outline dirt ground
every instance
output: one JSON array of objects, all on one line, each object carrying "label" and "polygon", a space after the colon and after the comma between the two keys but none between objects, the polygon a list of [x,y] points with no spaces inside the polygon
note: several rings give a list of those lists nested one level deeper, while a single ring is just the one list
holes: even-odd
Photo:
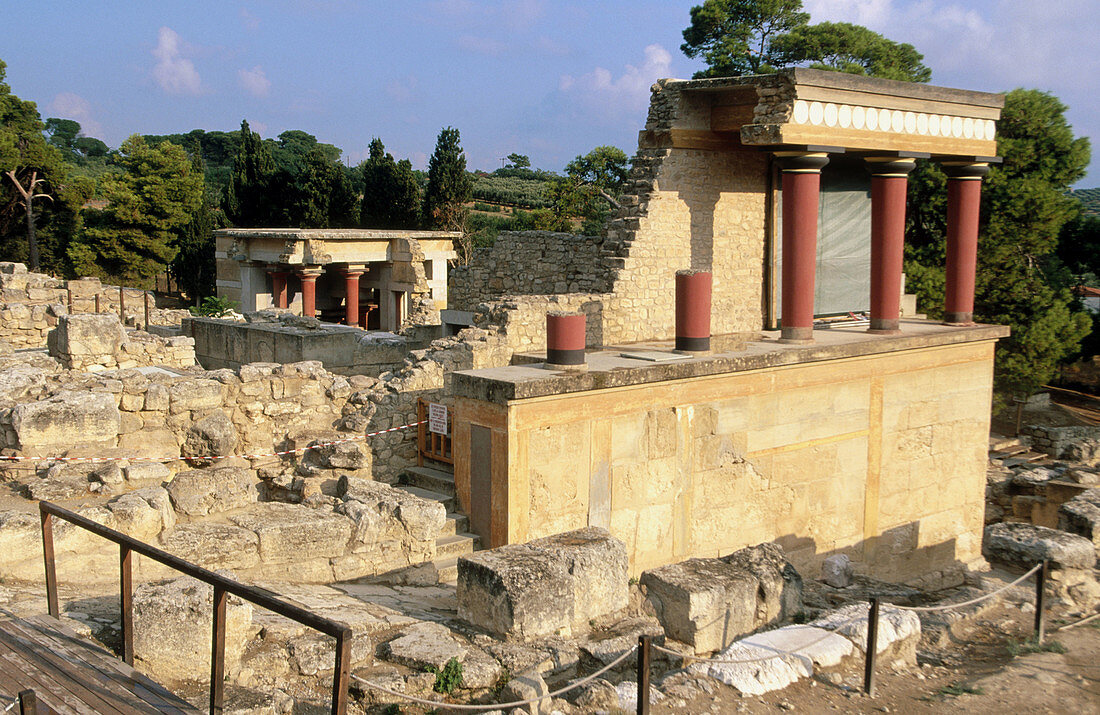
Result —
[{"label": "dirt ground", "polygon": [[722,688],[709,695],[700,695],[682,708],[659,704],[652,706],[654,714],[681,713],[777,712],[818,713],[830,711],[857,713],[1100,713],[1100,619],[1069,630],[1052,630],[1068,622],[1053,614],[1045,644],[1059,643],[1066,652],[1039,652],[1013,656],[1010,647],[1025,641],[1032,634],[1033,616],[1011,606],[998,606],[969,624],[957,626],[954,641],[944,648],[918,651],[918,668],[894,673],[881,665],[874,698],[862,695],[862,666],[840,671],[842,682],[834,685],[827,674],[818,674],[787,688],[761,696],[739,697],[732,689]]}]

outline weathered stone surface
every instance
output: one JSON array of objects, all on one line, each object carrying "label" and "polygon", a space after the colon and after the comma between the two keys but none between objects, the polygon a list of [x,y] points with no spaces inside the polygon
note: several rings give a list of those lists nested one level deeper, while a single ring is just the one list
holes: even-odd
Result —
[{"label": "weathered stone surface", "polygon": [[92,356],[115,355],[119,353],[122,345],[126,342],[126,335],[117,315],[112,313],[100,314],[66,314],[59,318],[54,340],[57,354],[65,356]]},{"label": "weathered stone surface", "polygon": [[416,540],[435,540],[446,521],[446,509],[442,503],[421,498],[387,484],[342,475],[339,481],[338,492],[346,500],[339,510],[355,522],[354,541],[363,544],[371,544],[404,536]]},{"label": "weathered stone surface", "polygon": [[161,483],[167,480],[171,475],[169,468],[164,463],[149,461],[136,461],[123,468],[123,474],[126,480],[130,482],[152,482]]},{"label": "weathered stone surface", "polygon": [[266,563],[285,563],[299,561],[305,556],[312,558],[330,558],[344,554],[348,547],[352,532],[352,522],[344,516],[296,505],[275,503],[255,504],[247,513],[231,517],[232,522],[257,534],[261,559]]},{"label": "weathered stone surface", "polygon": [[[290,645],[290,652],[294,656],[299,672],[305,675],[331,674],[335,667],[335,639],[326,635],[311,631],[293,640]],[[373,658],[373,645],[370,638],[365,634],[357,634],[352,637],[350,666],[354,668],[369,665]]]},{"label": "weathered stone surface", "polygon": [[1057,530],[1025,523],[999,523],[986,527],[982,553],[990,560],[1028,568],[1045,559],[1049,559],[1053,568],[1092,569],[1097,559],[1093,542],[1084,537]]},{"label": "weathered stone surface", "polygon": [[219,410],[194,423],[188,431],[181,449],[181,455],[189,457],[192,464],[209,463],[209,460],[198,459],[203,457],[232,455],[238,443],[238,432],[230,418],[223,412]]},{"label": "weathered stone surface", "polygon": [[170,528],[174,523],[174,515],[169,504],[167,492],[158,486],[154,488],[122,495],[109,501],[106,506],[113,516],[114,528],[141,541],[149,542],[154,541],[165,528]]},{"label": "weathered stone surface", "polygon": [[46,369],[27,365],[17,365],[0,372],[0,400],[8,400],[15,401],[23,398],[45,386]]},{"label": "weathered stone surface", "polygon": [[175,413],[186,410],[215,409],[222,406],[224,386],[218,380],[186,380],[172,384],[168,389],[171,412]]},{"label": "weathered stone surface", "polygon": [[1059,529],[1089,539],[1100,552],[1100,489],[1094,488],[1080,494],[1059,506]]},{"label": "weathered stone surface", "polygon": [[476,647],[460,641],[444,626],[434,623],[419,623],[405,629],[400,636],[382,646],[383,656],[386,660],[420,670],[431,668],[441,670],[453,658],[463,664],[463,688],[484,688],[493,686],[503,672],[499,663]]},{"label": "weathered stone surface", "polygon": [[844,554],[836,554],[825,559],[822,565],[822,578],[827,584],[836,588],[844,588],[850,585],[854,570],[850,560],[848,556]]},{"label": "weathered stone surface", "polygon": [[475,553],[459,558],[457,592],[459,617],[488,631],[497,636],[530,639],[553,634],[569,635],[573,619],[573,585],[564,560],[548,558],[545,552],[524,544],[515,544]]},{"label": "weathered stone surface", "polygon": [[256,502],[258,497],[257,482],[249,470],[231,466],[225,466],[202,470],[196,470],[178,473],[166,487],[176,511],[191,516],[200,516],[227,511],[244,507]]},{"label": "weathered stone surface", "polygon": [[514,674],[501,691],[497,701],[503,703],[518,702],[537,699],[538,701],[517,709],[524,713],[532,715],[549,715],[553,710],[549,694],[550,690],[538,670],[528,670],[517,674]]},{"label": "weathered stone surface", "polygon": [[601,710],[608,711],[620,707],[618,696],[615,686],[605,679],[597,678],[573,692],[566,694],[566,698],[575,693],[572,701],[576,706],[592,712]]},{"label": "weathered stone surface", "polygon": [[529,542],[530,546],[545,551],[552,557],[564,559],[567,570],[572,578],[574,631],[584,631],[583,625],[592,619],[619,611],[627,606],[629,590],[629,563],[625,545],[619,540],[612,537],[606,530],[596,527],[588,527]]},{"label": "weathered stone surface", "polygon": [[785,559],[781,549],[773,544],[764,544],[738,551],[722,559],[692,559],[643,572],[641,581],[667,634],[675,639],[692,645],[697,653],[711,652],[725,647],[738,638],[764,626],[791,616],[801,608],[801,577]]},{"label": "weathered stone surface", "polygon": [[1013,486],[1030,491],[1038,487],[1045,486],[1046,483],[1058,476],[1056,472],[1050,469],[1039,467],[1026,469],[1015,472],[1011,478],[1011,482]]},{"label": "weathered stone surface", "polygon": [[[879,654],[890,653],[894,659],[899,659],[910,665],[916,666],[916,649],[921,633],[921,624],[920,619],[915,612],[892,607],[888,605],[881,605],[877,630],[876,650]],[[849,639],[862,653],[867,647],[869,603],[861,602],[848,605],[808,624],[812,627],[834,632]]]},{"label": "weathered stone surface", "polygon": [[[168,681],[203,680],[209,677],[210,665],[213,588],[189,578],[183,577],[165,583],[143,584],[136,587],[134,594],[134,642],[135,656],[154,677]],[[245,647],[252,616],[252,605],[231,597],[227,605],[225,662],[228,671],[236,666]]]},{"label": "weathered stone surface", "polygon": [[17,405],[12,412],[12,424],[19,442],[24,449],[71,445],[78,440],[82,442],[114,442],[119,432],[121,421],[121,416],[114,397],[110,394],[66,391],[42,401]]},{"label": "weathered stone surface", "polygon": [[254,532],[231,524],[195,523],[180,525],[160,536],[162,547],[170,553],[209,569],[227,568],[232,569],[247,569],[259,564],[259,539]]}]

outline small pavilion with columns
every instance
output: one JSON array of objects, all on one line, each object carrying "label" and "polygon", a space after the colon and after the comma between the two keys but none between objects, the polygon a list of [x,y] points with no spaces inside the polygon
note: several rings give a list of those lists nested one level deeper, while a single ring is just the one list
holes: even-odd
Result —
[{"label": "small pavilion with columns", "polygon": [[344,229],[235,228],[215,230],[218,295],[238,303],[242,312],[284,307],[300,314],[369,329],[397,331],[411,311],[413,296],[426,297],[438,308],[446,308],[448,262],[457,256],[453,248],[454,232]]}]

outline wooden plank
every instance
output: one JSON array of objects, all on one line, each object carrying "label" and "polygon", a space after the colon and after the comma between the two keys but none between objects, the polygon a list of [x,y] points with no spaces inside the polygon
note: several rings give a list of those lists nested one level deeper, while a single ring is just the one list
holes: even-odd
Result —
[{"label": "wooden plank", "polygon": [[[18,653],[22,660],[28,664],[28,675],[33,675],[40,685],[32,686],[40,695],[43,701],[49,703],[50,695],[67,695],[64,699],[80,713],[108,713],[122,715],[143,715],[142,711],[136,710],[126,705],[124,700],[120,703],[114,702],[115,698],[125,698],[128,694],[119,686],[117,690],[110,688],[110,678],[93,679],[99,682],[88,682],[94,671],[81,662],[73,663],[48,647],[16,632],[18,624],[8,620],[0,629],[0,640]],[[85,705],[83,710],[73,702]]]},{"label": "wooden plank", "polygon": [[109,652],[89,642],[77,634],[67,625],[48,616],[37,616],[26,621],[49,633],[53,641],[63,645],[68,643],[84,652],[95,654],[97,665],[128,689],[156,708],[160,712],[179,714],[201,712],[163,686],[119,659]]},{"label": "wooden plank", "polygon": [[34,664],[26,662],[21,653],[11,651],[6,644],[0,644],[0,667],[9,668],[14,672],[20,673],[20,689],[31,688],[35,690],[41,702],[62,715],[84,715],[90,712],[80,699],[67,691],[50,683],[48,679],[38,671]]}]

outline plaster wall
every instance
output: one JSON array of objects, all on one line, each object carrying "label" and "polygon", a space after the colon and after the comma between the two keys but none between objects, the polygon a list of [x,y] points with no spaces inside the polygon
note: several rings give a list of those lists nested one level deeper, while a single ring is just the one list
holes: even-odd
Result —
[{"label": "plaster wall", "polygon": [[492,498],[487,508],[491,533],[481,535],[492,545],[520,542],[590,525],[604,527],[627,544],[632,573],[693,557],[715,557],[758,542],[779,541],[802,573],[817,573],[824,556],[845,552],[866,572],[883,579],[941,582],[957,569],[981,559],[987,435],[992,384],[992,340],[655,383],[493,403],[465,398],[456,400],[455,432],[456,480],[461,507],[471,511],[469,444],[472,424],[490,429]]}]

